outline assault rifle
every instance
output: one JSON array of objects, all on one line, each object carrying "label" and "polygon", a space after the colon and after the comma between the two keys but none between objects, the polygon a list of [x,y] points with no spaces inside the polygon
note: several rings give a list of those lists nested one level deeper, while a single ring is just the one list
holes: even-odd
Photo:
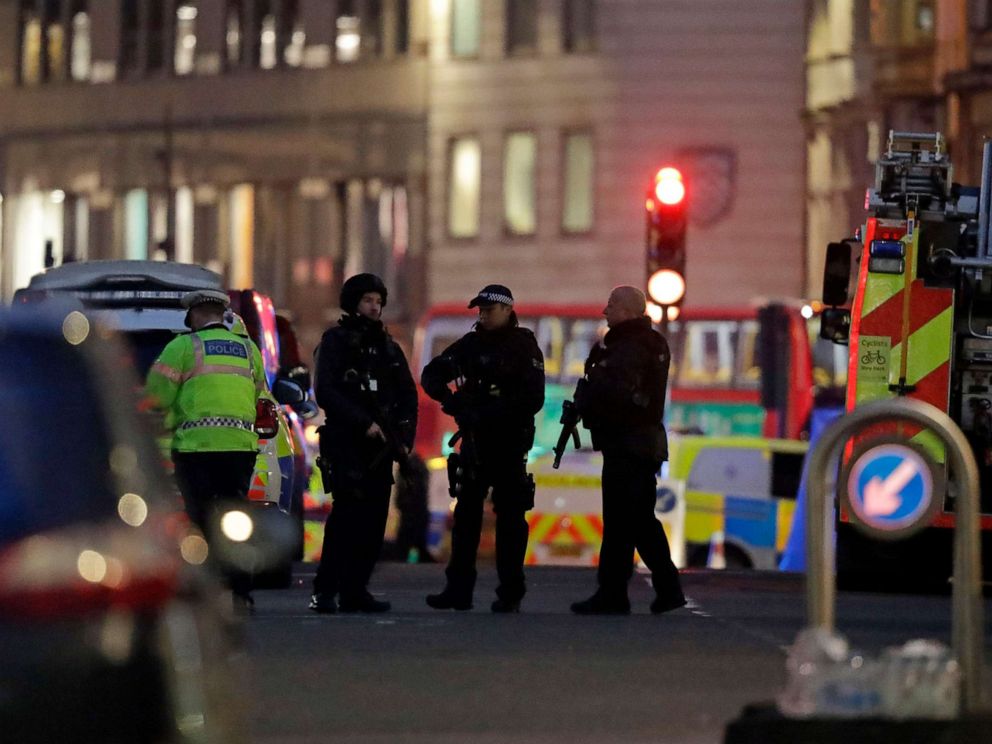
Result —
[{"label": "assault rifle", "polygon": [[553,451],[555,455],[552,468],[558,469],[570,438],[571,438],[576,449],[581,448],[581,442],[577,428],[580,418],[577,407],[573,401],[565,400],[562,404],[562,412],[560,420],[562,427],[559,437]]}]

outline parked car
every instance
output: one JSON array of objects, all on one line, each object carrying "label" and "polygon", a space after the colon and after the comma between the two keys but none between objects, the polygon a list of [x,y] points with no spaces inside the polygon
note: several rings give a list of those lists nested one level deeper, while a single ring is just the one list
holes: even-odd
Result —
[{"label": "parked car", "polygon": [[[166,344],[178,333],[186,332],[185,311],[180,304],[181,295],[196,289],[224,289],[220,275],[197,265],[155,261],[113,260],[64,264],[32,277],[27,288],[15,292],[14,305],[70,297],[81,304],[87,316],[119,331],[128,342],[139,378],[143,380],[152,364]],[[276,436],[258,441],[260,450],[248,497],[258,509],[278,509],[284,516],[298,540],[274,566],[258,573],[258,585],[286,586],[291,582],[293,560],[300,554],[303,534],[303,483],[296,483],[302,455],[295,442],[291,417],[281,405],[277,408],[278,424]],[[249,333],[260,349],[266,362],[267,381],[274,399],[296,404],[307,396],[297,383],[278,376],[278,339],[273,318],[270,336],[267,325],[256,323],[252,334],[252,325],[246,320]],[[253,291],[251,303],[267,304],[271,310],[271,300]],[[163,431],[160,440],[167,460],[170,435]]]},{"label": "parked car", "polygon": [[204,564],[206,542],[191,531],[165,472],[153,438],[136,413],[135,379],[125,351],[108,332],[95,326],[78,310],[58,312],[46,307],[0,313],[0,538],[0,739],[12,742],[244,742],[231,653],[230,600]]}]

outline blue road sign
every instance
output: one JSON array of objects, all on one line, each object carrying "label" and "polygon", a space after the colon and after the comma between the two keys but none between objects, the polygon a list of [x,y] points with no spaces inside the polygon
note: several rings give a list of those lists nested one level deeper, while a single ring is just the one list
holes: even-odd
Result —
[{"label": "blue road sign", "polygon": [[656,499],[655,512],[658,514],[663,514],[673,511],[677,503],[677,497],[675,492],[668,486],[662,486],[656,489]]},{"label": "blue road sign", "polygon": [[886,442],[869,444],[853,457],[846,480],[846,502],[856,523],[872,533],[894,538],[906,536],[926,525],[934,503],[934,469],[929,459],[920,451],[906,444]]}]

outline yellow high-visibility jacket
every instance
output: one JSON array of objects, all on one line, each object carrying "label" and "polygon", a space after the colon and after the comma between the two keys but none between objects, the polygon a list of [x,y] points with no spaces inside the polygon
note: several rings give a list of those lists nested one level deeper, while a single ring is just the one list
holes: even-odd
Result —
[{"label": "yellow high-visibility jacket", "polygon": [[253,428],[256,414],[256,400],[267,389],[261,353],[250,339],[235,334],[218,324],[173,339],[164,349],[149,372],[145,392],[150,405],[166,412],[166,425],[173,433],[172,449],[181,452],[252,451],[257,449],[258,438]]}]

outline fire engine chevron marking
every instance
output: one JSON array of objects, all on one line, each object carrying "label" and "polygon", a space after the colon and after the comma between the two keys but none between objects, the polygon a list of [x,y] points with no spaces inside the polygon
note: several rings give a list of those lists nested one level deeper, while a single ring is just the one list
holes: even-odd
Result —
[{"label": "fire engine chevron marking", "polygon": [[916,464],[909,460],[904,460],[883,480],[877,476],[873,477],[865,487],[864,498],[864,505],[865,513],[869,516],[888,516],[894,513],[901,504],[900,492],[919,473]]},{"label": "fire engine chevron marking", "polygon": [[[921,380],[947,362],[950,354],[950,339],[953,320],[953,307],[948,307],[910,336],[909,342],[910,350],[907,366],[907,382],[913,384]],[[892,347],[889,370],[890,382],[896,384],[902,355],[906,344],[900,343]]]},{"label": "fire engine chevron marking", "polygon": [[[861,333],[869,335],[883,335],[891,337],[894,345],[902,341],[902,319],[904,292],[901,288],[892,294],[888,294],[889,287],[881,287],[872,292],[866,291],[861,324]],[[911,286],[912,307],[910,314],[909,332],[911,337],[942,314],[951,308],[953,301],[953,293],[949,290],[926,288],[922,280],[915,280]],[[884,279],[872,276],[873,284]]]},{"label": "fire engine chevron marking", "polygon": [[866,320],[871,315],[878,312],[886,313],[886,309],[901,316],[901,296],[904,289],[904,280],[902,276],[894,275],[873,275],[864,293],[864,303],[862,309],[862,321]]}]

